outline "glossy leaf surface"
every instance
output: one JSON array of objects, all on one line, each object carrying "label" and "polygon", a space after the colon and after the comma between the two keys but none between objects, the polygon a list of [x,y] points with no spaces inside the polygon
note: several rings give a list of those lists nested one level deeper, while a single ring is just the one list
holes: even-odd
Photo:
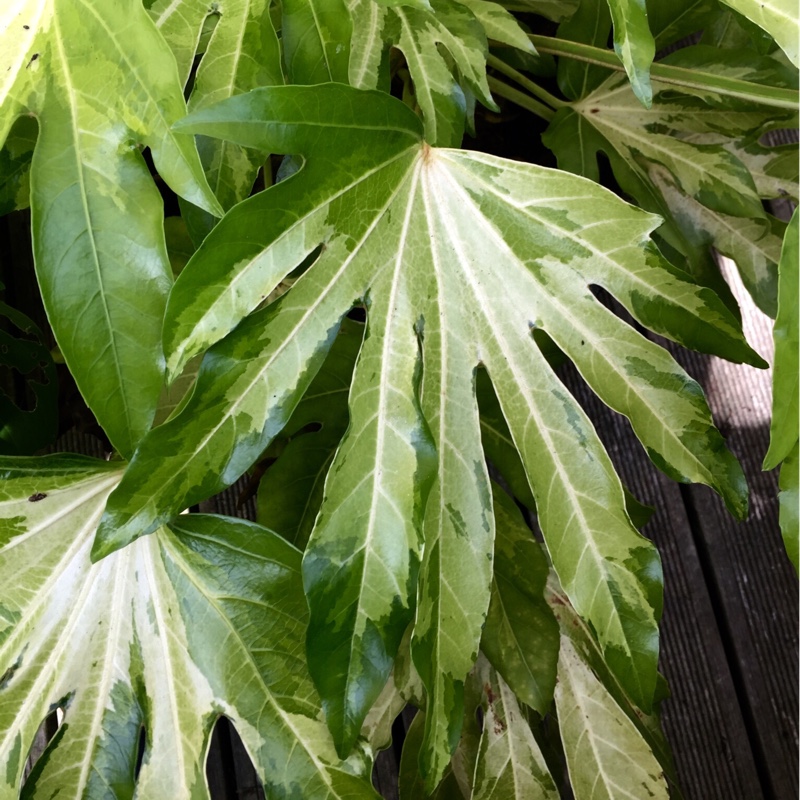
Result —
[{"label": "glossy leaf surface", "polygon": [[93,566],[89,559],[92,537],[107,496],[120,479],[120,466],[76,456],[52,456],[39,459],[3,459],[0,513],[0,669],[3,675],[0,697],[0,755],[3,765],[0,798],[17,798],[27,750],[41,721],[57,705],[65,711],[64,721],[25,789],[35,798],[66,792],[73,796],[96,796],[110,786],[132,797],[140,731],[145,730],[145,754],[135,789],[138,797],[206,797],[205,758],[212,727],[219,714],[227,715],[237,728],[271,797],[375,798],[358,757],[340,766],[320,715],[319,701],[303,664],[303,639],[307,611],[300,583],[300,553],[271,532],[247,522],[191,515]]},{"label": "glossy leaf surface", "polygon": [[[305,586],[312,596],[312,629],[338,643],[342,666],[326,665],[324,699],[341,704],[341,725],[330,711],[340,746],[349,742],[387,679],[394,652],[412,611],[419,535],[426,541],[413,650],[430,698],[431,775],[439,775],[458,737],[461,682],[475,656],[489,598],[493,528],[471,374],[479,360],[487,367],[531,483],[552,558],[575,604],[594,624],[609,658],[644,707],[654,686],[659,572],[657,557],[628,521],[621,487],[585,415],[564,390],[530,338],[531,325],[545,328],[605,400],[629,416],[651,451],[682,466],[687,448],[734,507],[740,507],[743,488],[736,464],[723,448],[699,393],[667,355],[603,309],[588,291],[589,283],[604,285],[654,329],[742,358],[752,358],[720,303],[666,271],[645,239],[655,220],[593,184],[569,175],[476,154],[432,149],[420,142],[416,120],[404,107],[381,95],[370,95],[373,122],[347,114],[361,94],[340,86],[260,90],[195,116],[193,130],[229,136],[240,143],[303,154],[307,165],[295,177],[242,204],[220,224],[179,278],[166,329],[178,332],[168,350],[178,364],[231,329],[286,272],[325,241],[319,259],[277,303],[251,316],[208,354],[185,412],[154,432],[137,455],[109,505],[94,551],[102,555],[149,531],[169,516],[236,479],[282,427],[313,377],[344,313],[359,296],[369,300],[369,323],[351,394],[351,426],[326,483],[326,498],[306,556]],[[307,212],[282,219],[273,212],[284,192],[307,197]],[[425,365],[420,400],[425,425],[414,402],[419,357]],[[435,476],[431,474],[427,428],[439,452]],[[358,695],[347,695],[355,673],[363,677]],[[322,145],[314,115],[329,122]],[[420,531],[422,500],[430,485],[434,481]],[[373,156],[366,160],[356,146],[359,136]],[[210,291],[192,291],[201,274]],[[347,171],[330,169],[342,157]],[[443,624],[458,644],[450,648]],[[460,576],[447,591],[448,573]]]},{"label": "glossy leaf surface", "polygon": [[[542,140],[556,153],[561,168],[598,180],[597,152],[605,152],[621,187],[647,209],[665,216],[668,223],[658,231],[671,245],[693,259],[695,249],[706,250],[710,244],[737,262],[743,281],[761,309],[774,316],[776,300],[776,258],[781,242],[762,206],[759,193],[774,196],[775,190],[793,193],[791,158],[784,162],[764,161],[765,152],[753,143],[773,113],[757,106],[740,104],[731,110],[712,96],[680,96],[670,87],[654,83],[656,93],[651,109],[643,109],[622,75],[611,76],[595,89],[557,114]],[[678,64],[704,63],[710,55],[705,48],[692,48],[671,58]],[[745,61],[737,66],[735,59],[726,68],[733,75],[755,77],[762,64]],[[760,173],[764,168],[773,173],[768,182]],[[751,175],[748,165],[757,171]],[[740,146],[730,146],[738,139]]]},{"label": "glossy leaf surface", "polygon": [[180,195],[216,214],[220,207],[207,185],[191,137],[173,132],[169,126],[186,111],[171,54],[138,0],[110,4],[88,0],[18,0],[0,9],[0,144],[4,141],[15,119],[23,113],[36,113],[40,128],[31,167],[32,224],[37,275],[48,315],[61,350],[82,393],[117,449],[127,457],[151,424],[162,382],[161,323],[171,280],[161,229],[161,199],[138,148],[147,145],[163,179]]}]

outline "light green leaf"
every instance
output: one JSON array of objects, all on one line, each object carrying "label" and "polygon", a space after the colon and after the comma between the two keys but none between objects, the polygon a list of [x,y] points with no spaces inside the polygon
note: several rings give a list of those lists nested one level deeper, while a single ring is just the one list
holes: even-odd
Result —
[{"label": "light green leaf", "polygon": [[516,695],[501,677],[495,672],[484,658],[480,657],[475,669],[481,677],[484,695],[484,718],[479,752],[476,767],[472,800],[557,800],[560,796]]},{"label": "light green leaf", "polygon": [[[132,461],[119,490],[112,496],[93,551],[97,558],[156,528],[165,519],[230,483],[257,459],[287,420],[316,373],[344,314],[358,298],[368,298],[375,342],[360,353],[365,364],[351,398],[353,454],[347,463],[381,464],[392,423],[421,430],[408,404],[415,395],[413,365],[421,348],[423,371],[421,407],[439,452],[438,474],[425,511],[425,547],[414,660],[422,675],[425,652],[462,666],[475,656],[489,597],[493,527],[473,383],[479,361],[487,369],[531,484],[548,548],[571,599],[595,627],[610,662],[644,708],[652,701],[657,648],[655,614],[660,595],[658,556],[628,521],[621,485],[587,418],[531,340],[531,327],[540,327],[570,356],[602,399],[629,417],[648,448],[681,472],[691,466],[741,510],[744,504],[744,479],[713,428],[700,391],[663,351],[599,305],[588,286],[604,286],[641,321],[659,332],[742,359],[753,360],[731,317],[715,297],[670,273],[646,238],[658,219],[626,204],[594,183],[564,173],[475,153],[430,148],[420,140],[415,116],[386,95],[330,86],[264,88],[195,115],[192,130],[227,135],[242,144],[301,154],[306,164],[295,176],[236,207],[216,228],[176,283],[217,285],[228,302],[215,306],[214,323],[200,333],[190,320],[204,320],[218,293],[187,292],[170,309],[166,328],[182,331],[169,345],[185,359],[232,329],[274,282],[290,269],[325,242],[318,259],[279,301],[243,320],[204,360],[194,394],[182,413],[151,433]],[[457,741],[447,697],[458,703],[460,675],[442,670],[440,696],[430,708],[441,747]],[[397,481],[422,494],[427,473],[421,436],[403,448],[392,456],[420,475],[416,482],[401,473]],[[383,583],[383,592],[407,586],[415,544],[406,526],[408,553],[391,564],[396,584]],[[286,192],[308,199],[303,213],[281,216],[279,202]],[[373,357],[377,347],[403,370],[391,376]],[[356,435],[368,424],[371,407],[381,421],[355,448]],[[438,627],[451,620],[458,647],[449,647]],[[459,575],[452,590],[439,592],[449,573]],[[370,475],[359,488],[382,485],[383,476]],[[330,126],[321,142],[316,127],[322,119]],[[342,582],[358,577],[349,564]],[[417,508],[405,495],[400,509]],[[412,601],[396,594],[402,610]],[[449,620],[441,611],[461,607]],[[341,543],[338,558],[353,551]],[[319,516],[327,524],[325,502]]]},{"label": "light green leaf", "polygon": [[793,0],[722,0],[728,5],[769,33],[790,59],[796,66],[800,67],[800,16],[797,5]]},{"label": "light green leaf", "polygon": [[669,795],[662,770],[650,749],[635,727],[577,653],[569,638],[562,636],[559,660],[558,682],[555,694],[560,730],[572,787],[576,800],[617,800],[622,797],[639,798],[643,797],[668,799]]},{"label": "light green leaf", "polygon": [[348,78],[352,24],[345,0],[282,0],[282,37],[288,79],[295,84],[314,84],[332,81],[347,82]]},{"label": "light green leaf", "polygon": [[769,449],[764,461],[764,469],[771,469],[788,456],[798,442],[798,426],[800,385],[798,379],[800,369],[798,353],[800,349],[800,313],[798,306],[799,283],[798,278],[798,261],[800,257],[799,237],[800,219],[796,210],[787,229],[780,257],[778,310],[773,333],[775,348],[773,371],[773,399]]},{"label": "light green leaf", "polygon": [[0,143],[18,115],[35,112],[40,126],[31,170],[31,200],[36,271],[47,313],[62,353],[80,389],[117,450],[130,456],[138,440],[150,427],[162,381],[161,322],[171,278],[163,240],[161,199],[137,145],[148,145],[161,177],[178,193],[213,213],[222,213],[205,180],[191,137],[173,132],[169,126],[186,112],[172,56],[138,0],[110,4],[93,0],[28,0],[3,7],[0,18]]},{"label": "light green leaf", "polygon": [[629,693],[609,668],[592,630],[576,612],[551,569],[545,593],[548,602],[559,624],[562,636],[569,639],[579,657],[599,679],[604,689],[632,723],[657,759],[670,781],[673,800],[680,800],[681,796],[678,786],[677,775],[670,747],[661,727],[659,703],[667,693],[665,680],[659,676],[656,692],[656,700],[652,713],[646,714],[633,702]]},{"label": "light green leaf", "polygon": [[794,449],[783,461],[780,469],[779,518],[784,543],[787,553],[797,573],[799,570],[800,530],[800,476],[798,446],[796,442]]},{"label": "light green leaf", "polygon": [[614,31],[614,49],[622,61],[630,81],[633,92],[642,104],[647,108],[651,106],[653,93],[650,81],[649,69],[655,54],[655,42],[649,27],[645,0],[608,0]]},{"label": "light green leaf", "polygon": [[141,731],[145,732],[145,756],[136,784],[137,797],[207,797],[205,759],[212,727],[222,713],[236,726],[270,796],[298,795],[323,798],[375,798],[362,763],[339,764],[320,714],[319,702],[305,668],[302,652],[306,613],[300,580],[300,553],[274,534],[249,522],[216,517],[189,516],[95,565],[88,560],[92,537],[106,498],[120,477],[120,466],[77,456],[52,456],[39,459],[4,459],[0,464],[0,668],[3,690],[0,697],[0,798],[17,798],[26,755],[41,720],[58,705],[66,712],[62,726],[26,788],[34,797],[102,795],[109,786],[130,797]]},{"label": "light green leaf", "polygon": [[492,0],[458,0],[458,2],[470,9],[478,22],[482,25],[487,38],[534,55],[535,49],[527,35],[512,14]]},{"label": "light green leaf", "polygon": [[539,544],[534,539],[513,502],[498,486],[494,485],[493,491],[496,531],[492,593],[486,624],[481,641],[481,648],[490,662],[519,699],[544,716],[551,704],[555,682],[558,651],[558,625],[544,598],[543,592],[548,572],[547,562]]},{"label": "light green leaf", "polygon": [[[403,5],[387,8],[376,5],[375,0],[350,0],[349,5],[355,30],[360,32],[353,42],[349,76],[351,84],[359,88],[376,88],[380,83],[381,53],[389,44],[403,52],[414,85],[415,99],[424,119],[426,140],[432,145],[459,146],[464,132],[466,101],[460,80],[488,107],[496,109],[486,80],[485,67],[488,48],[484,29],[467,6],[453,0],[431,0],[432,11],[419,6]],[[457,68],[458,79],[449,61],[439,49],[444,48]]]}]

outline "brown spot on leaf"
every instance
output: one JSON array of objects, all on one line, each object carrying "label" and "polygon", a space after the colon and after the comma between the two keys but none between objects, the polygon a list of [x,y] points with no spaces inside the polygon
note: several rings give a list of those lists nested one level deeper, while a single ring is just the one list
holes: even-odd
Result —
[{"label": "brown spot on leaf", "polygon": [[43,493],[33,493],[28,499],[29,502],[38,502],[47,497],[47,494]]}]

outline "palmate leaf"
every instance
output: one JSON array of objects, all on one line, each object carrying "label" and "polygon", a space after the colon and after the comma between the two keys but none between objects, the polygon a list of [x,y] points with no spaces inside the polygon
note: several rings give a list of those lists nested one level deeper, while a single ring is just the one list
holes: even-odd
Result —
[{"label": "palmate leaf", "polygon": [[[736,261],[744,280],[758,305],[767,313],[775,314],[776,290],[776,251],[780,246],[780,237],[762,206],[760,195],[746,162],[761,169],[770,168],[749,158],[740,159],[775,115],[771,110],[751,105],[722,106],[710,92],[703,96],[676,95],[672,88],[656,84],[656,96],[650,109],[642,109],[623,76],[611,76],[595,89],[558,113],[542,139],[555,153],[562,168],[598,180],[597,152],[605,152],[620,186],[646,209],[662,214],[667,222],[658,233],[685,255],[696,259],[710,244]],[[757,79],[763,62],[733,57],[727,62],[726,74]],[[792,193],[790,160],[772,166],[787,171],[769,183],[759,177],[760,186],[770,196],[780,184]],[[691,48],[672,59],[682,65],[708,60],[708,48]],[[722,143],[739,139],[740,145],[731,149]],[[578,140],[580,147],[566,146]]]},{"label": "palmate leaf", "polygon": [[119,451],[128,456],[151,424],[162,381],[163,363],[159,334],[171,278],[163,241],[161,199],[136,145],[148,145],[160,175],[179,194],[214,214],[222,211],[208,187],[192,139],[169,128],[186,111],[173,58],[138,0],[110,3],[86,0],[15,0],[0,9],[0,144],[19,115],[35,114],[40,127],[31,169],[31,204],[36,271],[47,313],[61,350],[87,402]]},{"label": "palmate leaf", "polygon": [[[416,102],[420,107],[425,124],[425,139],[433,145],[458,147],[464,134],[466,102],[460,79],[488,107],[496,109],[487,83],[485,66],[488,49],[485,30],[470,9],[469,5],[452,0],[431,0],[429,9],[421,3],[398,4],[379,3],[374,0],[347,0],[355,29],[360,33],[353,41],[349,70],[349,83],[357,88],[372,89],[382,84],[381,65],[383,50],[391,45],[404,53],[413,82]],[[445,49],[457,68],[456,74],[439,48]]]},{"label": "palmate leaf", "polygon": [[756,24],[772,36],[789,58],[796,66],[800,67],[800,14],[796,3],[791,0],[722,0],[728,5]]},{"label": "palmate leaf", "polygon": [[476,364],[485,364],[529,478],[552,560],[577,608],[593,625],[609,661],[641,705],[648,708],[654,687],[661,574],[656,553],[628,521],[621,485],[586,416],[558,379],[531,339],[531,327],[542,327],[574,361],[600,397],[629,418],[655,459],[683,478],[710,483],[741,513],[746,503],[741,472],[712,425],[701,392],[664,352],[604,309],[588,289],[595,284],[608,288],[644,325],[737,360],[756,360],[718,299],[671,274],[646,237],[658,221],[593,183],[569,174],[474,153],[430,149],[412,112],[389,96],[330,85],[257,90],[195,115],[184,128],[305,158],[300,173],[234,208],[201,247],[176,284],[165,327],[171,370],[177,374],[186,360],[224,336],[293,268],[324,242],[319,258],[278,302],[250,316],[206,355],[192,398],[182,413],[153,432],[139,450],[109,504],[93,550],[95,559],[158,527],[177,512],[235,480],[261,453],[287,420],[321,363],[343,316],[359,297],[368,303],[368,327],[350,391],[351,425],[328,475],[325,499],[304,560],[304,580],[311,607],[309,657],[338,747],[345,752],[373,700],[385,685],[397,646],[413,614],[420,538],[425,540],[412,652],[428,693],[426,775],[437,779],[457,741],[463,680],[475,657],[489,601],[493,523],[473,385]]},{"label": "palmate leaf", "polygon": [[[300,578],[300,553],[273,533],[251,523],[219,517],[188,516],[93,566],[88,558],[92,538],[107,496],[120,479],[121,466],[82,457],[61,455],[35,459],[0,460],[0,722],[0,798],[17,798],[26,755],[40,721],[57,705],[65,710],[64,722],[26,785],[26,797],[99,796],[111,786],[116,796],[133,796],[144,798],[208,798],[204,763],[213,724],[221,713],[233,720],[264,781],[268,797],[375,798],[358,756],[340,765],[320,714],[319,701],[304,666],[303,637],[307,616]],[[143,766],[137,780],[133,781],[142,728],[146,738]]]}]

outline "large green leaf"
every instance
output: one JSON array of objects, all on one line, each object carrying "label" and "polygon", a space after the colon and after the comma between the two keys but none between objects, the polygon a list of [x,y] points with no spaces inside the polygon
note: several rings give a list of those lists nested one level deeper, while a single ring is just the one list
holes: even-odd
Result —
[{"label": "large green leaf", "polygon": [[650,82],[649,70],[655,54],[655,42],[649,27],[645,0],[608,0],[614,31],[614,49],[622,61],[630,81],[631,87],[636,96],[645,107],[650,107],[652,100],[652,88]]},{"label": "large green leaf", "polygon": [[[108,494],[120,478],[121,466],[63,454],[39,459],[4,459],[0,465],[0,679],[0,798],[17,798],[26,755],[40,722],[58,705],[66,712],[61,727],[26,785],[26,797],[101,796],[112,786],[115,797],[138,797],[207,798],[204,763],[212,727],[222,713],[236,725],[271,797],[375,798],[357,755],[347,764],[339,764],[320,714],[319,701],[304,667],[303,636],[307,617],[300,579],[300,553],[273,533],[251,523],[218,517],[189,516],[95,565],[89,559],[91,539]],[[133,779],[141,730],[146,735],[142,772]]]},{"label": "large green leaf", "polygon": [[[368,327],[351,390],[351,425],[326,482],[326,498],[304,562],[315,634],[341,643],[349,667],[339,673],[339,702],[351,703],[337,736],[345,743],[386,681],[399,634],[412,615],[415,559],[421,532],[425,541],[413,655],[429,693],[429,736],[436,742],[434,775],[457,740],[458,722],[453,715],[469,663],[475,658],[490,595],[493,524],[473,384],[478,362],[486,366],[531,484],[548,548],[570,596],[595,627],[608,657],[643,707],[650,705],[655,678],[660,569],[654,549],[632,526],[625,511],[623,490],[591,425],[531,339],[531,327],[541,327],[570,356],[602,399],[627,416],[654,457],[683,478],[709,482],[741,513],[745,504],[742,474],[713,427],[700,390],[667,355],[605,309],[588,290],[594,284],[607,288],[641,321],[659,332],[737,359],[757,360],[738,334],[733,319],[715,297],[670,273],[646,237],[658,219],[624,203],[596,184],[568,174],[469,152],[433,149],[421,141],[418,121],[406,107],[383,94],[332,86],[261,89],[195,115],[190,129],[305,157],[305,166],[294,177],[242,203],[222,221],[178,278],[166,325],[172,370],[225,334],[294,266],[324,243],[318,259],[279,301],[248,317],[208,353],[185,411],[153,432],[140,448],[108,506],[93,552],[97,558],[150,531],[182,509],[235,480],[261,453],[287,420],[319,367],[344,314],[359,297],[368,302]],[[349,700],[351,670],[365,655],[365,634],[370,638],[370,680]],[[439,461],[420,532],[422,503],[430,481],[429,430]],[[415,401],[420,361],[424,368],[420,389],[423,420]],[[279,210],[288,195],[296,199],[291,214]],[[333,702],[332,679],[326,676],[326,702]]]},{"label": "large green leaf", "polygon": [[543,715],[547,713],[551,703],[555,684],[558,649],[558,625],[544,598],[543,592],[548,572],[548,566],[543,552],[522,519],[518,509],[499,487],[493,486],[496,531],[492,593],[486,624],[481,641],[481,649],[519,699]]},{"label": "large green leaf", "polygon": [[[460,80],[486,105],[496,109],[486,81],[485,64],[488,51],[486,33],[467,5],[451,0],[431,0],[430,7],[426,9],[422,3],[386,6],[373,0],[348,0],[354,28],[360,34],[353,39],[349,73],[349,84],[359,88],[375,88],[381,84],[380,67],[384,48],[390,45],[403,52],[414,85],[415,99],[424,119],[426,140],[433,145],[459,147],[464,132],[466,101]],[[441,48],[450,55],[448,60]]]},{"label": "large green leaf", "polygon": [[569,639],[562,636],[559,660],[559,678],[555,696],[561,735],[575,800],[615,800],[622,797],[667,799],[669,794],[662,770],[646,743],[635,727],[580,657]]},{"label": "large green leaf", "polygon": [[[650,109],[642,108],[622,75],[611,75],[601,85],[557,113],[543,140],[557,155],[561,168],[599,180],[598,151],[607,154],[620,186],[645,208],[667,217],[667,224],[658,231],[668,242],[689,257],[711,245],[736,260],[748,288],[763,311],[774,314],[776,293],[775,249],[779,241],[762,206],[759,191],[771,196],[785,186],[792,193],[789,160],[777,164],[781,177],[774,176],[775,167],[753,159],[754,150],[763,158],[764,152],[754,142],[769,122],[775,125],[773,112],[755,105],[722,103],[709,91],[700,96],[676,94],[673,88],[655,83],[656,94]],[[722,65],[726,75],[761,80],[765,61],[731,54]],[[707,47],[684,50],[672,60],[679,65],[705,64],[711,56]],[[759,175],[759,189],[747,166],[774,173],[769,182]]]},{"label": "large green leaf", "polygon": [[771,35],[793,63],[800,68],[800,15],[797,4],[792,0],[722,0],[728,5],[739,12]]},{"label": "large green leaf", "polygon": [[800,311],[798,307],[798,295],[800,288],[798,277],[798,261],[800,257],[800,217],[796,210],[786,232],[780,257],[778,311],[773,332],[775,351],[773,370],[773,398],[769,450],[764,461],[764,469],[771,469],[788,456],[798,442],[798,417],[800,413],[800,384],[799,380],[800,368],[798,352],[800,348]]},{"label": "large green leaf", "polygon": [[179,194],[215,214],[222,213],[206,182],[191,138],[169,128],[186,111],[173,58],[139,0],[110,3],[87,0],[19,0],[0,9],[0,144],[19,115],[33,112],[40,126],[30,174],[35,264],[45,306],[61,350],[87,402],[119,451],[129,456],[142,435],[150,428],[162,382],[161,323],[171,280],[161,227],[162,203],[137,145],[148,145],[161,177]]}]

